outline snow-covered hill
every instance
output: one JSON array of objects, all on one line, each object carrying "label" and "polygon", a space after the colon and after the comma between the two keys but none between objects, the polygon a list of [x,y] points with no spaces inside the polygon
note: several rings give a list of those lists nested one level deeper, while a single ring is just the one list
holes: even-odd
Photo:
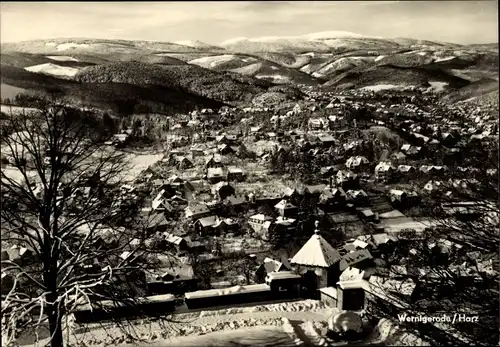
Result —
[{"label": "snow-covered hill", "polygon": [[182,40],[184,41],[180,41],[172,42],[179,45],[190,47],[205,49],[222,50],[223,48],[200,41],[196,40]]},{"label": "snow-covered hill", "polygon": [[43,74],[56,76],[61,77],[74,77],[79,71],[79,69],[69,67],[61,66],[55,64],[49,63],[45,63],[47,64],[43,64],[27,67],[24,69],[30,72],[39,73]]},{"label": "snow-covered hill", "polygon": [[365,48],[374,46],[374,45],[390,47],[395,47],[399,44],[378,37],[374,37],[343,31],[327,31],[297,36],[272,36],[253,38],[240,37],[224,41],[219,45],[229,50],[245,52],[266,52],[303,51],[326,52],[340,48]]}]

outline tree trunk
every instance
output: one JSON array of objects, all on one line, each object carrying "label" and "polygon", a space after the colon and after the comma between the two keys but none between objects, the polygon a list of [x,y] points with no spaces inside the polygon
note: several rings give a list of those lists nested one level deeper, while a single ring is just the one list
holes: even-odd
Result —
[{"label": "tree trunk", "polygon": [[63,344],[62,321],[61,316],[58,310],[57,306],[57,302],[53,304],[53,305],[49,304],[48,321],[49,319],[49,331],[52,338],[49,343],[50,343],[50,347],[63,347],[64,343]]}]

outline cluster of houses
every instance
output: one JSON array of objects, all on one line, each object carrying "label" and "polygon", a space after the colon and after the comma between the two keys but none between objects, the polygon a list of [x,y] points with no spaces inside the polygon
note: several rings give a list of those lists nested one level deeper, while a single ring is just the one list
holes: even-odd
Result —
[{"label": "cluster of houses", "polygon": [[[325,180],[312,185],[297,185],[280,191],[247,193],[240,190],[247,177],[243,169],[231,163],[231,159],[246,151],[241,134],[203,130],[203,137],[196,143],[188,136],[177,134],[172,143],[174,148],[161,162],[177,172],[169,177],[149,168],[134,184],[122,186],[114,203],[115,208],[120,209],[128,202],[137,201],[138,191],[146,190],[149,197],[143,209],[150,240],[155,247],[171,250],[179,261],[144,271],[145,292],[148,296],[182,294],[188,307],[195,308],[259,301],[304,297],[324,300],[342,310],[365,311],[379,299],[397,310],[404,310],[420,293],[421,288],[411,278],[432,282],[431,270],[425,268],[415,269],[408,266],[387,267],[386,259],[397,250],[408,249],[403,256],[409,265],[418,251],[412,248],[413,239],[405,238],[403,231],[411,228],[418,235],[429,226],[403,215],[402,210],[420,204],[421,194],[446,193],[443,186],[470,189],[471,179],[465,180],[475,168],[462,168],[444,164],[432,165],[424,159],[437,148],[447,148],[452,153],[460,150],[464,137],[469,145],[487,143],[498,131],[498,121],[478,113],[459,122],[442,118],[440,123],[433,123],[439,116],[422,110],[414,104],[387,104],[386,100],[370,102],[362,101],[366,93],[360,91],[348,96],[310,92],[305,103],[298,104],[284,114],[274,114],[271,121],[275,126],[275,132],[267,132],[247,118],[249,129],[248,138],[256,141],[262,138],[279,143],[273,151],[286,151],[284,144],[288,142],[311,147],[314,155],[343,149],[342,165],[324,166],[321,171]],[[306,196],[315,197],[317,214],[327,217],[336,229],[320,231],[317,223],[313,235],[291,259],[273,259],[269,257],[254,263],[253,284],[234,288],[220,288],[198,291],[197,274],[185,256],[191,252],[215,257],[219,252],[206,240],[234,235],[257,238],[267,242],[276,234],[293,235],[298,228],[300,200]],[[367,144],[358,139],[341,143],[337,136],[339,129],[365,127],[371,124],[385,125],[401,135],[406,141],[398,150],[379,160],[370,160],[356,150]],[[447,240],[434,240],[426,246],[440,257],[435,260],[446,262],[462,277],[472,279],[484,272],[494,272],[494,264]],[[187,127],[200,127],[216,113],[228,116],[236,111],[225,108],[217,111],[207,109],[194,112],[171,128],[174,133]],[[327,110],[326,116],[308,118],[306,129],[278,128],[276,124],[318,110]],[[2,260],[24,261],[33,257],[33,252],[23,247],[8,245],[2,253]],[[369,109],[372,119],[364,120],[345,116],[346,109],[359,109],[363,107]],[[346,241],[334,247],[322,235],[339,232],[347,237]],[[89,181],[71,197],[88,197],[95,186],[90,178],[81,178]],[[99,230],[101,246],[107,247],[115,241],[106,228]],[[126,143],[132,133],[128,130],[115,136],[111,144],[118,146]],[[138,245],[138,240],[132,240],[121,259],[127,259]],[[8,290],[9,276],[2,271],[2,291]],[[269,159],[269,151],[264,151],[256,156],[264,162]],[[187,220],[188,230],[177,227],[178,220]],[[250,114],[267,110],[252,107],[243,112]],[[445,255],[452,252],[460,254],[453,262]],[[197,178],[183,173],[199,168]],[[259,207],[272,207],[273,213],[259,211]],[[372,186],[382,187],[379,193],[373,193]],[[413,188],[399,188],[400,183]],[[205,146],[206,142],[214,142],[212,147]],[[462,171],[463,178],[453,176]],[[394,288],[398,288],[399,294],[394,294]]]}]

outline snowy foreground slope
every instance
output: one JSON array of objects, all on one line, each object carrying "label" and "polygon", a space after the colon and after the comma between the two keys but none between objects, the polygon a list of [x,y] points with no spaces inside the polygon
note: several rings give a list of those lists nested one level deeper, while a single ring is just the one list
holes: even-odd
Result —
[{"label": "snowy foreground slope", "polygon": [[[70,344],[85,341],[85,346],[155,347],[172,346],[277,346],[283,347],[294,346],[325,346],[334,343],[327,338],[328,319],[339,310],[318,300],[303,300],[298,301],[243,307],[238,307],[176,314],[162,321],[136,320],[127,328],[139,335],[145,342],[133,342],[127,339],[124,332],[111,323],[78,325],[70,322]],[[382,320],[364,341],[368,344],[377,345],[423,345],[422,341],[414,338],[390,321]],[[22,343],[23,346],[36,347],[27,343]]]},{"label": "snowy foreground slope", "polygon": [[139,344],[130,344],[122,345],[125,347],[144,347],[148,346],[153,347],[176,346],[236,346],[275,346],[290,347],[303,345],[303,343],[293,331],[289,332],[284,327],[276,326],[267,326],[262,326],[247,328],[242,328],[231,331],[223,331],[211,333],[201,336],[195,336],[181,337],[156,341],[158,342]]}]

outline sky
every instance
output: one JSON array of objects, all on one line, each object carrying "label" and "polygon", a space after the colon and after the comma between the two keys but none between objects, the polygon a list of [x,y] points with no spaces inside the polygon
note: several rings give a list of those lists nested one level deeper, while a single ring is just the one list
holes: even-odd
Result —
[{"label": "sky", "polygon": [[1,2],[0,21],[0,42],[7,42],[68,37],[165,41],[199,40],[205,42],[215,44],[237,37],[290,36],[326,31],[346,31],[366,35],[390,38],[401,37],[468,44],[475,43],[498,43],[498,14],[497,1],[325,1],[264,1],[230,2],[199,1],[195,2],[7,2]]}]

